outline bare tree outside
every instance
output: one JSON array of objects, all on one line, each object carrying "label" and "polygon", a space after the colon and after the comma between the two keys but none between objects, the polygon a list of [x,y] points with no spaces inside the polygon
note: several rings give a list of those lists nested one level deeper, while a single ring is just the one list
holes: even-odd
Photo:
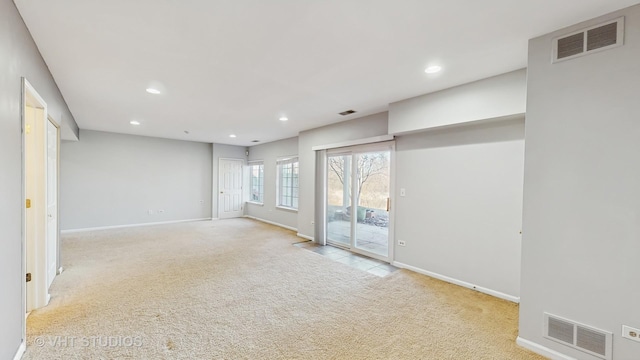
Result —
[{"label": "bare tree outside", "polygon": [[391,152],[387,150],[378,152],[337,154],[327,156],[327,177],[326,228],[327,240],[349,247],[353,247],[383,256],[388,256],[389,236],[389,222],[388,201],[390,194],[390,162]]},{"label": "bare tree outside", "polygon": [[[382,153],[375,153],[361,154],[357,156],[356,175],[355,180],[357,183],[357,192],[355,201],[352,203],[377,209],[382,209],[386,208],[386,197],[382,198],[373,198],[361,199],[362,191],[367,184],[376,190],[385,188],[388,184],[389,168],[389,160],[387,151]],[[351,169],[351,161],[345,161],[345,157],[330,157],[328,163],[329,170],[334,173],[336,177],[343,186],[349,197],[344,196],[343,201],[343,205],[347,206],[348,202],[352,196],[349,182]],[[345,187],[345,178],[347,182]],[[377,190],[372,193],[378,193]]]}]

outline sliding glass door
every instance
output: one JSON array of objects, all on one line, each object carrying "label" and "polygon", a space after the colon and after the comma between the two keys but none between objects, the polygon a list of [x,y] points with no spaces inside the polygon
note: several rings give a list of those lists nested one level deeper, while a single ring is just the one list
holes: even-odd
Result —
[{"label": "sliding glass door", "polygon": [[357,178],[354,178],[356,189],[355,201],[357,212],[354,242],[354,246],[358,249],[373,253],[384,257],[388,257],[389,243],[389,226],[388,228],[390,197],[390,150],[353,155],[356,163]]},{"label": "sliding glass door", "polygon": [[327,162],[328,166],[327,193],[327,212],[326,216],[327,222],[327,240],[332,243],[349,247],[351,243],[351,220],[350,216],[351,200],[351,155],[328,155]]},{"label": "sliding glass door", "polygon": [[391,162],[392,144],[378,144],[374,146],[358,147],[328,152],[327,157],[326,220],[326,237],[328,243],[370,256],[386,260],[389,258],[389,238]]}]

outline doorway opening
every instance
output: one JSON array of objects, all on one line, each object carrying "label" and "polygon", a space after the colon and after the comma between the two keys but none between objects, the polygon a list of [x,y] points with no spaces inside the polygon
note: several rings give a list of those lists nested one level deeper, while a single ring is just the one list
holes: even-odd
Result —
[{"label": "doorway opening", "polygon": [[391,164],[394,147],[393,143],[377,144],[331,150],[326,154],[326,195],[325,234],[327,243],[380,260],[389,261],[391,257],[392,234],[390,230],[391,220]]}]

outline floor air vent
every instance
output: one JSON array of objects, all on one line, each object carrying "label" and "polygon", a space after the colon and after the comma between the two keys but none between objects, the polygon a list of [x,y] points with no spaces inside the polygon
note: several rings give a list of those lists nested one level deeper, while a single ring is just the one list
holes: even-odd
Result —
[{"label": "floor air vent", "polygon": [[553,41],[553,62],[563,61],[588,54],[597,51],[605,50],[623,45],[624,31],[624,17],[614,20],[556,38]]},{"label": "floor air vent", "polygon": [[612,359],[612,333],[601,330],[553,315],[545,313],[544,318],[545,330],[544,337],[606,360]]}]

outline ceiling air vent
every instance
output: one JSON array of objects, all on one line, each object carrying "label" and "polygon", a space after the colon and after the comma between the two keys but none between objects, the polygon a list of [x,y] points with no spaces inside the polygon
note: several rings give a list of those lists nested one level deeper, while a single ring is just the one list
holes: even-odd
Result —
[{"label": "ceiling air vent", "polygon": [[356,111],[352,110],[348,110],[346,111],[340,112],[339,114],[343,116],[351,115],[352,114],[356,113]]},{"label": "ceiling air vent", "polygon": [[544,337],[581,351],[598,357],[602,359],[609,360],[612,358],[612,333],[597,329],[569,320],[550,314],[544,312],[544,318],[545,330]]},{"label": "ceiling air vent", "polygon": [[593,52],[614,48],[623,44],[624,30],[624,17],[614,20],[572,33],[572,34],[562,36],[553,40],[553,62],[565,60],[589,54]]}]

